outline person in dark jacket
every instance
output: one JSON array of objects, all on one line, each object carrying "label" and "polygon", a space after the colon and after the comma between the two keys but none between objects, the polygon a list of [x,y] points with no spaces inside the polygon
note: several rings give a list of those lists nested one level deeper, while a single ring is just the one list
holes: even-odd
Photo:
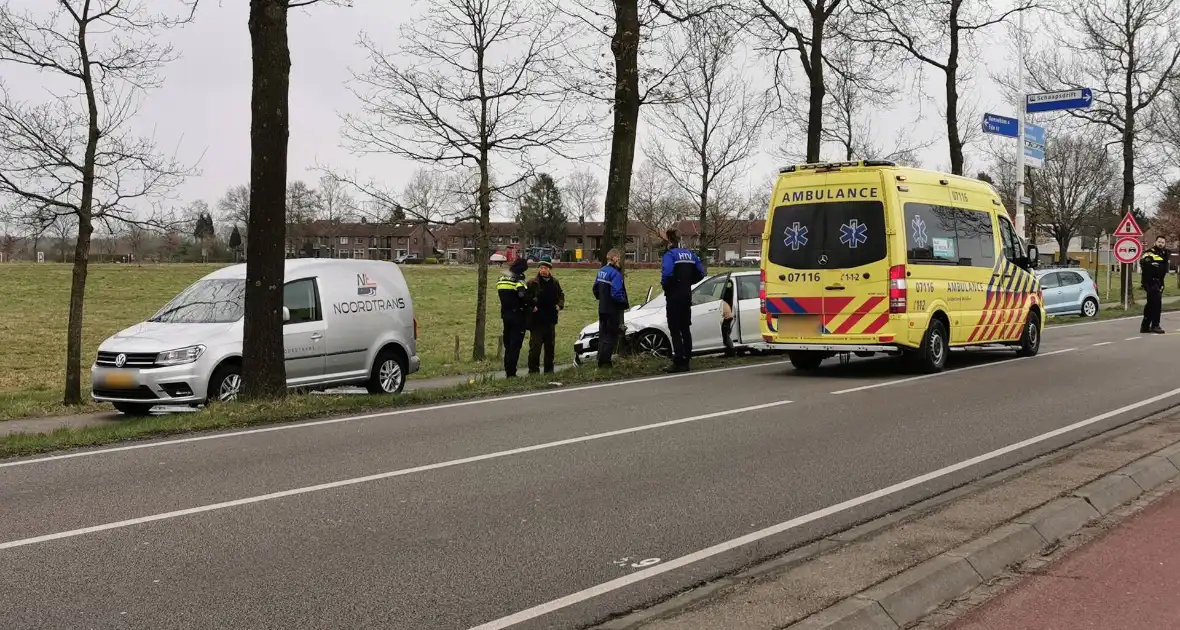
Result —
[{"label": "person in dark jacket", "polygon": [[667,319],[673,352],[672,363],[667,372],[683,372],[689,370],[692,353],[691,322],[691,299],[692,287],[706,276],[706,267],[696,253],[680,247],[680,238],[677,229],[669,229],[666,233],[669,248],[663,257],[661,283],[665,295]]},{"label": "person in dark jacket", "polygon": [[1141,333],[1148,333],[1161,334],[1165,333],[1160,324],[1162,312],[1162,292],[1167,275],[1170,252],[1166,247],[1166,239],[1162,236],[1156,239],[1154,247],[1145,252],[1140,260],[1142,274],[1141,278],[1142,286],[1147,294],[1147,298],[1141,326]]},{"label": "person in dark jacket", "polygon": [[509,273],[500,277],[496,286],[501,305],[501,316],[503,324],[503,341],[505,349],[504,360],[504,368],[507,378],[516,377],[517,366],[527,327],[527,318],[532,306],[527,300],[527,286],[524,280],[524,273],[528,269],[527,261],[523,259],[516,259],[509,268]]},{"label": "person in dark jacket", "polygon": [[620,263],[621,257],[618,249],[611,249],[607,254],[607,264],[600,269],[593,285],[593,294],[599,305],[599,345],[597,359],[599,368],[611,368],[613,355],[617,346],[620,330],[623,325],[623,313],[630,307]]},{"label": "person in dark jacket", "polygon": [[544,353],[544,373],[554,373],[555,329],[558,322],[558,312],[564,309],[565,296],[560,283],[552,274],[552,264],[550,258],[546,255],[539,264],[537,276],[528,282],[528,296],[527,301],[533,304],[529,327],[530,331],[530,344],[528,360],[529,373],[534,374],[540,371],[542,350]]}]

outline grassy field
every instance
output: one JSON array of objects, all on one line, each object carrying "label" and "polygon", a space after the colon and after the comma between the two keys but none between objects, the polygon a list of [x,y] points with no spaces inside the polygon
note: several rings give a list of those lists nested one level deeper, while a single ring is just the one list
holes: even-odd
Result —
[{"label": "grassy field", "polygon": [[[60,396],[64,371],[70,273],[68,264],[0,264],[0,291],[6,307],[0,325],[5,350],[0,355],[0,418],[45,414]],[[419,350],[423,369],[418,378],[499,370],[495,357],[500,328],[494,282],[502,270],[495,268],[490,271],[489,317],[487,350],[492,361],[480,363],[471,362],[475,304],[475,270],[468,267],[438,266],[404,266],[404,271],[413,296],[419,325]],[[137,265],[94,264],[90,269],[83,327],[83,364],[88,367],[100,343],[111,334],[149,317],[186,286],[218,267],[195,264]],[[557,361],[571,362],[573,340],[581,328],[598,317],[590,288],[595,271],[591,269],[565,269],[555,272],[566,293],[566,306],[558,327]],[[649,285],[659,283],[657,270],[629,270],[626,280],[634,301],[642,298]],[[459,339],[459,359],[455,358],[455,338]]]}]

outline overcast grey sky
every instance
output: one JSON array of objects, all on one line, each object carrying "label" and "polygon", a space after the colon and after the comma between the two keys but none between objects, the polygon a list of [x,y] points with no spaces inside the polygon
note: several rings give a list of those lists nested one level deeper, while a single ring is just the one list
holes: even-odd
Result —
[{"label": "overcast grey sky", "polygon": [[[191,162],[200,157],[200,175],[190,178],[177,193],[179,205],[200,198],[214,206],[227,187],[248,182],[251,65],[246,0],[203,1],[194,24],[166,33],[182,57],[166,67],[166,84],[148,95],[135,127],[155,135],[162,148],[177,146],[181,157]],[[417,165],[397,159],[374,156],[356,157],[340,146],[340,112],[357,111],[357,103],[344,86],[351,70],[362,71],[367,60],[355,41],[362,30],[391,50],[397,45],[399,27],[420,13],[424,0],[356,0],[352,8],[321,6],[293,10],[290,21],[291,65],[289,179],[316,180],[315,164],[358,172],[361,177],[382,181],[388,189],[400,190]],[[897,127],[913,123],[919,110],[926,118],[917,132],[937,141],[922,155],[925,167],[946,168],[949,163],[938,99],[924,101],[909,92],[894,111],[880,113],[877,127],[881,142],[890,142]],[[980,115],[985,111],[1011,115],[989,78],[984,64],[998,69],[1010,61],[1002,28],[982,42],[973,84],[965,95]],[[41,79],[32,72],[7,72],[5,79],[20,96],[36,100]],[[748,171],[750,186],[764,186],[780,164],[766,153],[753,160]],[[939,94],[941,75],[926,74],[927,91]],[[603,178],[608,160],[603,147],[603,157],[588,164]],[[987,165],[975,150],[967,165],[974,171]],[[560,162],[551,164],[558,178],[568,173],[573,166]],[[45,0],[17,0],[16,4],[43,8]],[[783,139],[768,131],[764,148]],[[962,123],[964,127],[978,128],[980,121],[974,117]]]}]

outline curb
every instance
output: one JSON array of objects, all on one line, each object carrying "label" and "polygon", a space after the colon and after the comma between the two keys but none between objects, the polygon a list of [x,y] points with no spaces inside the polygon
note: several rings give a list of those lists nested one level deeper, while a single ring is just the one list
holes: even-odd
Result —
[{"label": "curb", "polygon": [[996,576],[1007,567],[1027,559],[1045,548],[1080,531],[1091,522],[1180,476],[1180,443],[1176,443],[1104,476],[1062,497],[1029,511],[982,537],[950,550],[789,626],[787,630],[897,630],[908,626],[949,601],[957,598]]}]

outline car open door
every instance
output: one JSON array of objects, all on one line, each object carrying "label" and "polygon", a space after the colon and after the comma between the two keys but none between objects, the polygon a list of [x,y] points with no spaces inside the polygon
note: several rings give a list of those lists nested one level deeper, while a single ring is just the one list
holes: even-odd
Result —
[{"label": "car open door", "polygon": [[735,345],[741,346],[754,344],[762,342],[760,327],[760,310],[759,289],[760,279],[758,274],[747,273],[734,276],[735,280],[735,323],[732,334]]},{"label": "car open door", "polygon": [[729,274],[721,274],[709,278],[697,285],[692,291],[691,329],[694,353],[702,351],[715,350],[723,346],[721,335],[722,309],[722,297]]}]

